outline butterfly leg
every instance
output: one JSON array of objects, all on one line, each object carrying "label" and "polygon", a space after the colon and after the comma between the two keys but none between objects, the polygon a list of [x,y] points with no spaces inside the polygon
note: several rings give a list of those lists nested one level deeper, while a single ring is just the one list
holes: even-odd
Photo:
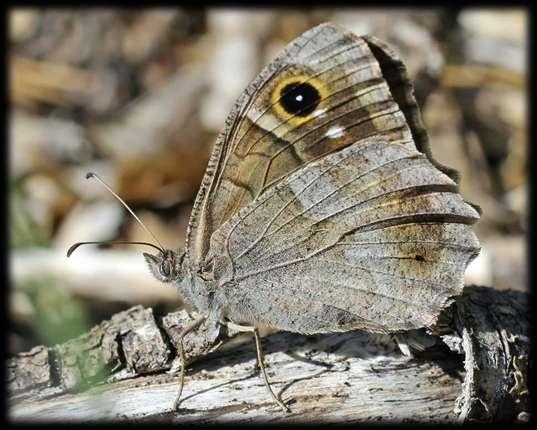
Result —
[{"label": "butterfly leg", "polygon": [[259,333],[257,327],[247,326],[243,326],[230,322],[226,322],[228,327],[238,331],[245,332],[249,332],[253,333],[256,345],[257,361],[258,366],[261,371],[265,385],[270,393],[275,402],[286,412],[290,412],[290,410],[274,393],[269,383],[265,368],[264,360]]},{"label": "butterfly leg", "polygon": [[178,393],[174,402],[173,410],[177,410],[180,404],[184,383],[184,378],[187,365],[186,356],[184,350],[183,339],[187,334],[196,329],[205,321],[206,317],[201,317],[186,327],[181,331],[179,335],[177,348],[179,355],[181,359],[181,367],[179,379],[179,389]]}]

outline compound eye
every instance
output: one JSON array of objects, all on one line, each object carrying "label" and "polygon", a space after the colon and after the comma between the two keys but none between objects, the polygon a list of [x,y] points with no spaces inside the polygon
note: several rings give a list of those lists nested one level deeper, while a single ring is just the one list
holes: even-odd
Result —
[{"label": "compound eye", "polygon": [[165,260],[163,260],[159,268],[159,270],[162,276],[167,277],[169,277],[171,274],[171,265],[169,261]]}]

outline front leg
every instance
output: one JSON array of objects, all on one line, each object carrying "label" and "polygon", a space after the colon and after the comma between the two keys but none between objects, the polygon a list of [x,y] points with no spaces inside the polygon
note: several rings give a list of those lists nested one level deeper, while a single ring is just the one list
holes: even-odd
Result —
[{"label": "front leg", "polygon": [[265,367],[264,360],[259,333],[257,328],[253,326],[246,326],[240,325],[230,321],[223,323],[228,327],[234,330],[241,332],[249,332],[253,333],[256,345],[257,361],[260,370],[264,380],[265,385],[275,402],[286,412],[290,412],[290,409],[286,406],[284,402],[277,397],[274,393],[271,387],[267,377]]},{"label": "front leg", "polygon": [[181,401],[181,397],[183,389],[185,372],[187,364],[186,357],[184,350],[183,340],[186,335],[192,331],[197,329],[207,318],[204,316],[196,320],[181,331],[178,337],[178,341],[177,348],[179,355],[181,359],[181,367],[179,381],[179,389],[178,393],[174,402],[173,410],[178,410]]}]

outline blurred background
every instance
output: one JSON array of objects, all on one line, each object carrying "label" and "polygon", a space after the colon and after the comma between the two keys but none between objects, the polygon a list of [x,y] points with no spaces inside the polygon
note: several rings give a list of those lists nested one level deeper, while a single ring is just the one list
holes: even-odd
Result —
[{"label": "blurred background", "polygon": [[168,9],[127,10],[115,9],[11,9],[9,16],[9,156],[10,310],[9,354],[24,351],[38,344],[52,345],[78,335],[114,313],[137,304],[152,306],[158,315],[182,306],[175,288],[161,284],[152,278],[140,253],[148,248],[135,246],[82,247],[68,260],[65,253],[73,242],[93,240],[152,240],[123,208],[97,181],[84,179],[88,171],[97,172],[127,202],[167,248],[182,248],[189,216],[215,138],[236,98],[250,81],[286,44],[309,28],[324,21],[333,21],[358,34],[372,34],[387,42],[403,57],[415,86],[435,158],[462,172],[461,192],[467,200],[481,205],[484,214],[476,229],[484,250],[467,271],[467,282],[497,287],[526,290],[527,174],[526,91],[527,17],[524,9],[461,10],[371,9]]}]

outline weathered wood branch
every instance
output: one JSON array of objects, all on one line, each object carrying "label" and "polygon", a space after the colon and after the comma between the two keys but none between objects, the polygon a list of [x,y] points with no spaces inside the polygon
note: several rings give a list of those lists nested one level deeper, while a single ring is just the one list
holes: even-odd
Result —
[{"label": "weathered wood branch", "polygon": [[115,315],[79,338],[51,348],[39,346],[8,361],[10,417],[17,421],[149,420],[203,422],[227,421],[252,422],[373,421],[452,422],[456,421],[509,422],[528,419],[528,393],[526,385],[529,345],[526,297],[524,293],[472,286],[447,310],[435,332],[416,331],[394,336],[368,334],[358,331],[328,335],[305,336],[289,333],[276,333],[264,338],[264,350],[273,387],[293,410],[288,415],[274,405],[255,369],[255,347],[247,334],[213,340],[203,328],[185,338],[185,346],[188,356],[204,356],[189,366],[181,411],[172,413],[171,409],[177,390],[177,372],[179,365],[174,346],[179,330],[195,318],[183,310],[156,319],[151,310],[138,306]]}]

